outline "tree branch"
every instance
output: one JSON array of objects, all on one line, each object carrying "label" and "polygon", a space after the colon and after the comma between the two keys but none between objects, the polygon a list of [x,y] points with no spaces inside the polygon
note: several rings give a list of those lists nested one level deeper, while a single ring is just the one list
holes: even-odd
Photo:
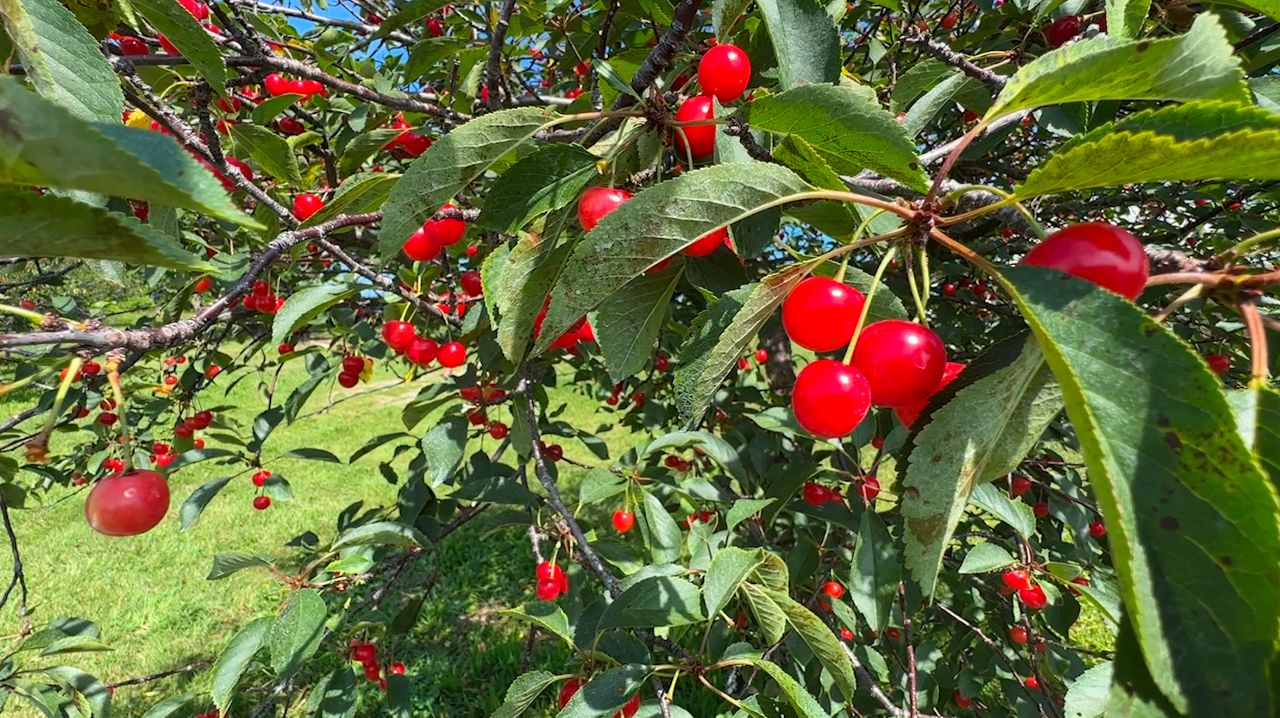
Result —
[{"label": "tree branch", "polygon": [[960,70],[965,74],[981,81],[998,92],[1008,83],[1007,78],[989,70],[979,67],[960,54],[951,49],[948,45],[931,37],[927,32],[921,31],[913,25],[908,25],[902,36],[903,41],[910,45],[919,47],[935,58]]}]

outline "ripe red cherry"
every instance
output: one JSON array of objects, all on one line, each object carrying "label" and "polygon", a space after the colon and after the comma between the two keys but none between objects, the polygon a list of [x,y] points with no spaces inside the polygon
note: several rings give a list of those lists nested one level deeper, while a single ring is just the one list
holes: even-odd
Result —
[{"label": "ripe red cherry", "polygon": [[1030,490],[1032,483],[1027,477],[1019,475],[1014,475],[1011,479],[1011,485],[1010,492],[1011,496],[1015,498],[1019,497]]},{"label": "ripe red cherry", "polygon": [[455,368],[460,366],[466,362],[466,349],[461,343],[455,342],[449,342],[439,347],[437,354],[437,358],[441,366],[448,368]]},{"label": "ripe red cherry", "polygon": [[896,641],[900,639],[901,635],[900,629],[896,627],[890,627],[885,629],[884,634],[885,638],[889,640]]},{"label": "ripe red cherry", "polygon": [[267,496],[256,496],[252,502],[253,508],[260,511],[268,508],[271,503],[271,499]]},{"label": "ripe red cherry", "polygon": [[1027,608],[1034,610],[1039,610],[1043,608],[1047,605],[1047,597],[1042,588],[1038,585],[1031,585],[1018,590],[1018,594],[1020,599]]},{"label": "ripe red cherry", "polygon": [[414,231],[405,242],[402,248],[405,254],[410,258],[416,261],[431,261],[439,255],[441,246],[433,241],[427,233],[425,225]]},{"label": "ripe red cherry", "polygon": [[143,40],[135,36],[125,35],[121,36],[117,36],[116,39],[120,47],[122,54],[127,56],[138,55],[145,55],[149,53],[149,49]]},{"label": "ripe red cherry", "polygon": [[317,213],[324,207],[325,203],[319,196],[313,194],[305,193],[296,196],[293,200],[292,214],[300,221],[304,221]]},{"label": "ripe red cherry", "polygon": [[585,191],[579,201],[577,208],[577,214],[580,224],[584,231],[590,231],[596,227],[601,219],[631,198],[632,194],[625,190],[616,188],[592,187]]},{"label": "ripe red cherry", "polygon": [[407,322],[396,320],[390,320],[384,323],[382,330],[383,339],[388,346],[397,352],[405,352],[416,337],[413,325]]},{"label": "ripe red cherry", "polygon": [[212,277],[204,276],[198,279],[193,288],[193,292],[198,293],[205,293],[212,287],[213,283]]},{"label": "ripe red cherry", "polygon": [[1100,538],[1106,535],[1106,529],[1105,525],[1100,519],[1089,523],[1088,528],[1090,535],[1095,538]]},{"label": "ripe red cherry", "polygon": [[190,13],[199,21],[206,21],[209,17],[209,8],[207,4],[198,0],[179,0],[179,4]]},{"label": "ripe red cherry", "polygon": [[1212,371],[1218,374],[1223,374],[1229,371],[1231,366],[1231,361],[1229,356],[1221,354],[1208,354],[1203,357]]},{"label": "ripe red cherry", "polygon": [[865,501],[870,502],[875,500],[880,491],[881,487],[876,477],[868,475],[862,479],[859,484],[858,491]]},{"label": "ripe red cherry", "polygon": [[550,580],[559,582],[563,575],[563,570],[559,565],[548,561],[543,561],[538,563],[535,569],[535,577],[541,580]]},{"label": "ripe red cherry", "polygon": [[805,502],[815,506],[819,506],[825,503],[829,499],[830,495],[828,489],[823,485],[813,482],[806,482],[802,489],[802,497]]},{"label": "ripe red cherry", "polygon": [[87,496],[84,509],[86,520],[95,531],[108,536],[130,536],[144,533],[159,524],[167,512],[170,496],[168,484],[160,474],[147,470],[140,470],[125,474],[113,475],[98,481]]},{"label": "ripe red cherry", "polygon": [[941,291],[944,296],[954,296],[957,290],[956,284],[952,283],[944,283],[941,287]]},{"label": "ripe red cherry", "polygon": [[357,356],[349,355],[343,357],[341,364],[342,371],[352,374],[358,374],[364,370],[364,360]]},{"label": "ripe red cherry", "polygon": [[847,627],[842,627],[840,633],[840,638],[846,641],[851,641],[854,637],[854,633]]},{"label": "ripe red cherry", "polygon": [[759,363],[765,363],[768,359],[769,356],[767,350],[762,348],[757,350],[754,354],[755,360]]},{"label": "ripe red cherry", "polygon": [[951,29],[955,27],[958,21],[958,16],[953,12],[951,13],[947,13],[942,19],[940,23],[941,27],[945,29]]},{"label": "ripe red cherry", "polygon": [[867,414],[872,397],[871,388],[866,379],[856,368],[835,360],[826,359],[815,361],[805,366],[798,375],[793,388],[792,407],[797,420],[806,431],[821,438],[837,438],[851,433]]},{"label": "ripe red cherry", "polygon": [[539,580],[536,585],[535,590],[535,594],[538,599],[545,601],[554,601],[558,596],[560,592],[558,583],[551,580]]},{"label": "ripe red cherry", "polygon": [[337,381],[343,388],[351,388],[355,386],[359,383],[359,375],[345,372],[338,373]]},{"label": "ripe red cherry", "polygon": [[1025,686],[1030,689],[1034,690],[1038,690],[1040,686],[1038,680],[1035,676],[1028,676],[1023,681]]},{"label": "ripe red cherry", "polygon": [[396,675],[405,675],[406,669],[404,663],[397,661],[389,665],[389,673]]},{"label": "ripe red cherry", "polygon": [[118,417],[115,413],[107,412],[103,412],[98,415],[97,419],[98,423],[104,426],[112,426],[117,422]]},{"label": "ripe red cherry", "polygon": [[702,257],[710,254],[725,242],[728,236],[728,230],[726,226],[707,233],[696,240],[685,248],[684,252],[687,256],[696,257]]},{"label": "ripe red cherry", "polygon": [[211,424],[213,417],[212,411],[197,411],[189,420],[194,429],[205,429]]},{"label": "ripe red cherry", "polygon": [[903,320],[885,320],[868,325],[859,336],[852,363],[865,377],[870,387],[872,403],[885,406],[899,406],[916,404],[928,397],[940,384],[946,364],[946,350],[938,336],[926,327]]},{"label": "ripe red cherry", "polygon": [[[716,127],[713,123],[679,127],[675,128],[676,145],[678,150],[682,155],[687,151],[695,160],[711,155],[715,147]],[[704,96],[695,96],[684,101],[677,110],[675,117],[676,122],[688,122],[713,119],[714,109],[711,98]]]},{"label": "ripe red cherry", "polygon": [[966,709],[972,706],[974,700],[967,698],[957,689],[953,695],[953,701],[957,708]]},{"label": "ripe red cherry", "polygon": [[833,599],[840,599],[843,595],[845,591],[844,587],[839,583],[835,581],[827,581],[822,588],[822,592]]},{"label": "ripe red cherry", "polygon": [[583,682],[577,678],[569,678],[561,687],[559,691],[558,698],[559,709],[563,709],[582,686]]},{"label": "ripe red cherry", "polygon": [[278,119],[276,124],[279,130],[286,135],[294,136],[302,134],[307,130],[301,121],[289,116],[283,116]]},{"label": "ripe red cherry", "polygon": [[194,433],[194,427],[188,424],[184,423],[174,428],[174,435],[179,438],[190,438]]},{"label": "ripe red cherry", "polygon": [[578,341],[592,343],[596,342],[596,337],[594,329],[589,321],[584,321],[578,332]]},{"label": "ripe red cherry", "polygon": [[459,279],[460,285],[464,293],[474,297],[483,295],[483,289],[481,277],[479,271],[469,270],[462,273]]},{"label": "ripe red cherry", "polygon": [[488,426],[488,432],[492,438],[500,440],[506,438],[509,433],[509,427],[503,423],[499,422],[494,422]]},{"label": "ripe red cherry", "polygon": [[633,529],[635,521],[635,516],[633,512],[622,510],[616,510],[612,517],[612,524],[616,531],[625,534]]},{"label": "ripe red cherry", "polygon": [[1002,574],[1002,579],[1005,585],[1014,589],[1021,589],[1030,585],[1030,575],[1028,571],[1023,569],[1008,570]]},{"label": "ripe red cherry", "polygon": [[251,479],[254,486],[261,488],[265,485],[265,481],[272,476],[270,471],[262,470],[264,471],[259,471],[254,474]]},{"label": "ripe red cherry", "polygon": [[[900,422],[906,427],[910,428],[928,404],[928,397],[925,400],[912,405],[896,407],[894,411]],[[958,362],[946,362],[942,378],[938,386],[930,393],[930,397],[940,391],[958,376],[962,372],[966,365]]]},{"label": "ripe red cherry", "polygon": [[1081,28],[1080,19],[1075,16],[1065,16],[1045,26],[1044,32],[1049,45],[1054,48],[1059,47],[1080,34]]},{"label": "ripe red cherry", "polygon": [[264,87],[268,94],[275,96],[291,93],[294,89],[293,82],[279,74],[274,73],[266,76],[264,80]]},{"label": "ripe red cherry", "polygon": [[[467,223],[459,219],[446,218],[446,219],[430,219],[421,228],[428,241],[439,246],[448,246],[456,243],[462,239],[466,231]],[[441,210],[450,210],[455,208],[451,203],[447,203],[442,206]]]},{"label": "ripe red cherry", "polygon": [[1024,627],[1014,625],[1009,630],[1009,636],[1011,641],[1019,645],[1025,645],[1028,641],[1028,632]]},{"label": "ripe red cherry", "polygon": [[282,356],[291,353],[295,351],[294,345],[286,342],[278,345],[278,354]]},{"label": "ripe red cherry", "polygon": [[654,364],[655,371],[663,372],[667,371],[669,367],[669,359],[665,354],[659,353],[655,355]]},{"label": "ripe red cherry", "polygon": [[395,142],[394,153],[402,157],[413,158],[420,157],[433,144],[433,140],[429,136],[406,131],[397,137]]},{"label": "ripe red cherry", "polygon": [[637,693],[631,697],[619,712],[615,713],[613,718],[632,718],[638,711],[640,703],[640,695]]},{"label": "ripe red cherry", "polygon": [[1104,222],[1088,222],[1071,225],[1053,233],[1030,250],[1022,261],[1022,265],[1052,268],[1080,278],[1134,300],[1141,294],[1148,277],[1148,261],[1141,242],[1133,235],[1122,228]]},{"label": "ripe red cherry", "polygon": [[426,367],[437,358],[438,351],[437,342],[428,338],[415,338],[405,352],[406,358],[413,364],[420,367]]},{"label": "ripe red cherry", "polygon": [[1043,518],[1048,516],[1050,509],[1049,504],[1043,500],[1033,505],[1033,513],[1038,518]]},{"label": "ripe red cherry", "polygon": [[821,277],[809,277],[798,284],[788,295],[783,304],[782,313],[783,326],[789,338],[800,346],[816,351],[832,351],[846,346],[851,339],[866,298],[859,290],[829,278]]},{"label": "ripe red cherry", "polygon": [[698,81],[705,95],[713,96],[722,103],[732,102],[738,99],[747,87],[751,73],[751,65],[746,53],[734,45],[725,44],[713,47],[705,53],[700,61],[698,69]]}]

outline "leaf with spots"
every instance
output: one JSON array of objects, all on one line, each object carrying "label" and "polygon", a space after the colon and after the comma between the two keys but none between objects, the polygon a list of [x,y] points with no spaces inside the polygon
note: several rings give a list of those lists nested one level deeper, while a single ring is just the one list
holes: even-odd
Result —
[{"label": "leaf with spots", "polygon": [[1237,428],[1246,445],[1254,452],[1273,484],[1280,490],[1280,392],[1268,384],[1230,392],[1228,398],[1236,417]]},{"label": "leaf with spots", "polygon": [[[1001,280],[1027,320],[1061,388],[1106,525],[1124,607],[1144,663],[1154,683],[1181,714],[1216,715],[1227,704],[1238,715],[1274,715],[1278,707],[1268,689],[1267,663],[1273,659],[1280,609],[1280,505],[1275,490],[1241,438],[1220,383],[1190,346],[1125,299],[1065,274],[1038,268],[1009,268]],[[1137,658],[1120,647],[1116,662]]]},{"label": "leaf with spots", "polygon": [[655,343],[671,306],[671,297],[682,274],[682,266],[674,265],[634,279],[621,291],[606,299],[593,315],[592,324],[612,381],[618,382],[637,373],[652,359]]},{"label": "leaf with spots", "polygon": [[911,437],[903,483],[905,564],[926,595],[931,595],[949,541],[976,487],[1014,469],[1062,408],[1061,395],[1035,341],[1024,334],[995,346],[974,361],[947,388],[937,394],[916,422],[917,429]]}]

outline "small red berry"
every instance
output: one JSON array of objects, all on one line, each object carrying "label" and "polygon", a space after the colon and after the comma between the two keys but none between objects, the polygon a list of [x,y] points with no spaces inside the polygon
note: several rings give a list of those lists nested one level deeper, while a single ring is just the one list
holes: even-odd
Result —
[{"label": "small red berry", "polygon": [[353,374],[342,372],[338,374],[337,380],[340,385],[345,388],[351,388],[356,386],[359,382],[359,377],[357,374]]},{"label": "small red berry", "polygon": [[560,710],[564,708],[583,685],[583,681],[577,678],[570,678],[561,686],[558,696],[558,702]]},{"label": "small red berry", "polygon": [[441,366],[448,368],[455,368],[460,366],[466,362],[466,349],[460,342],[449,342],[439,347],[437,354],[437,358]]},{"label": "small red berry", "polygon": [[845,589],[841,584],[835,581],[827,581],[822,588],[822,592],[833,599],[839,599],[844,595]]},{"label": "small red berry", "polygon": [[1045,26],[1044,31],[1047,40],[1050,47],[1057,48],[1079,35],[1081,28],[1080,19],[1075,16],[1065,16]]},{"label": "small red berry", "polygon": [[488,432],[492,438],[500,440],[505,438],[509,435],[509,430],[508,426],[500,422],[494,422],[488,426]]},{"label": "small red berry", "polygon": [[875,476],[866,476],[860,481],[858,489],[860,494],[866,502],[874,501],[880,492],[881,487]]},{"label": "small red berry", "polygon": [[261,511],[267,509],[271,503],[270,497],[266,496],[256,496],[253,500],[252,504],[254,509]]},{"label": "small red berry", "polygon": [[1204,358],[1213,373],[1222,374],[1227,373],[1231,367],[1231,360],[1229,356],[1222,354],[1209,354],[1204,356]]},{"label": "small red berry", "polygon": [[974,702],[971,698],[967,698],[957,689],[953,695],[953,701],[957,708],[964,709],[970,708]]},{"label": "small red berry", "polygon": [[837,438],[851,433],[868,413],[872,396],[872,390],[867,380],[859,370],[836,360],[822,359],[810,363],[801,370],[794,385],[792,397],[792,408],[798,423],[810,433],[821,438]]},{"label": "small red berry", "polygon": [[1100,538],[1106,535],[1107,531],[1104,523],[1100,519],[1089,523],[1088,528],[1090,535],[1095,538]]},{"label": "small red berry", "polygon": [[612,524],[616,531],[625,534],[633,529],[635,521],[635,516],[633,512],[622,510],[616,510],[612,517]]},{"label": "small red berry", "polygon": [[538,599],[545,601],[554,601],[558,596],[560,592],[560,586],[556,581],[548,580],[541,580],[536,583],[535,592]]},{"label": "small red berry", "polygon": [[257,487],[262,487],[265,485],[265,481],[272,476],[270,471],[263,470],[255,473],[252,477],[252,483]]},{"label": "small red berry", "polygon": [[1043,608],[1047,605],[1047,597],[1042,588],[1038,585],[1031,585],[1018,590],[1018,594],[1020,599],[1027,608],[1034,610],[1039,610]]},{"label": "small red berry", "polygon": [[1030,573],[1024,569],[1016,569],[1007,571],[1002,574],[1002,580],[1005,585],[1013,589],[1023,589],[1030,585]]},{"label": "small red berry", "polygon": [[392,663],[389,667],[389,673],[396,675],[405,675],[406,669],[404,663],[398,661]]},{"label": "small red berry", "polygon": [[1033,513],[1038,518],[1043,518],[1049,515],[1050,509],[1048,502],[1044,501],[1040,501],[1033,505]]},{"label": "small red berry", "polygon": [[706,52],[700,61],[698,69],[698,80],[704,94],[715,97],[722,103],[732,102],[738,99],[747,87],[751,74],[751,65],[746,53],[736,46],[729,44],[717,45]]},{"label": "small red berry", "polygon": [[802,497],[805,502],[814,506],[820,506],[826,502],[830,496],[829,490],[823,485],[813,482],[807,482],[802,489]]},{"label": "small red berry", "polygon": [[840,633],[840,638],[846,641],[850,641],[854,639],[854,633],[847,627],[842,627]]},{"label": "small red berry", "polygon": [[1133,235],[1120,227],[1100,222],[1088,222],[1068,226],[1050,235],[1030,250],[1022,261],[1022,265],[1052,268],[1085,280],[1133,300],[1142,293],[1149,273],[1148,261],[1141,242]]},{"label": "small red berry", "polygon": [[696,257],[703,257],[712,253],[728,239],[728,230],[726,226],[713,230],[703,235],[683,250],[687,256]]},{"label": "small red berry", "polygon": [[325,206],[325,202],[318,196],[314,194],[305,193],[296,196],[293,200],[292,214],[300,221],[304,221],[319,212]]},{"label": "small red berry", "polygon": [[826,277],[809,277],[797,285],[788,295],[783,304],[782,315],[783,326],[789,338],[800,346],[817,351],[832,351],[846,346],[851,339],[865,300],[864,295],[857,289]]},{"label": "small red berry", "polygon": [[1034,690],[1038,690],[1040,686],[1038,679],[1034,676],[1028,676],[1023,681],[1025,686],[1030,689]]},{"label": "small red berry", "polygon": [[1031,488],[1032,483],[1027,477],[1019,475],[1014,475],[1011,479],[1010,493],[1012,497],[1017,498],[1026,493]]},{"label": "small red berry", "polygon": [[[695,159],[711,156],[715,146],[716,124],[707,124],[683,126],[675,128],[676,144],[678,151],[682,154],[687,152]],[[714,119],[714,108],[711,98],[704,96],[695,96],[685,100],[678,108],[674,118],[678,122],[690,122]]]},{"label": "small red berry", "polygon": [[767,350],[761,348],[757,349],[754,355],[755,359],[758,363],[764,363],[768,360],[769,356]]}]

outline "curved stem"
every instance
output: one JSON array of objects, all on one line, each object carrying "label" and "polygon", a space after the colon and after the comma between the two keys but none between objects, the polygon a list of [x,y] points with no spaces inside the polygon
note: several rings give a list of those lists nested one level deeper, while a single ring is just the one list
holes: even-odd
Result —
[{"label": "curved stem", "polygon": [[1030,211],[1020,202],[1013,198],[1013,194],[990,185],[980,184],[967,184],[954,189],[945,196],[944,201],[950,203],[957,201],[963,194],[976,190],[988,192],[1002,198],[1001,202],[977,208],[969,212],[954,216],[941,218],[938,222],[945,225],[950,225],[978,217],[990,213],[1007,205],[1013,207],[1026,221],[1038,238],[1043,239],[1046,235],[1044,228]]},{"label": "curved stem", "polygon": [[1221,262],[1228,262],[1244,255],[1249,250],[1264,242],[1274,239],[1280,239],[1280,227],[1275,229],[1260,233],[1241,241],[1232,247],[1222,252],[1215,256],[1214,260]]},{"label": "curved stem", "polygon": [[937,174],[923,202],[923,206],[930,206],[935,202],[943,182],[959,157],[972,141],[978,137],[986,127],[985,121],[979,121],[974,127],[962,136],[953,149],[947,156]]},{"label": "curved stem", "polygon": [[1259,311],[1254,301],[1247,301],[1238,307],[1244,320],[1251,347],[1251,386],[1260,387],[1266,385],[1268,374],[1268,356],[1267,339]]},{"label": "curved stem", "polygon": [[874,295],[881,282],[884,272],[892,261],[897,249],[895,245],[891,245],[880,262],[871,282],[852,337],[844,356],[843,363],[847,364],[851,362],[858,338],[865,324]]}]

